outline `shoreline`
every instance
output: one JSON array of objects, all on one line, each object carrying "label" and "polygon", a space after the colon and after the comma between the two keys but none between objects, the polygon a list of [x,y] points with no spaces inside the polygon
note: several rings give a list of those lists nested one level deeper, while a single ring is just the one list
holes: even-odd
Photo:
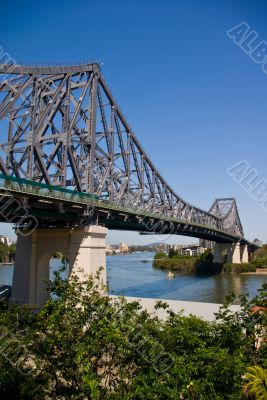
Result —
[{"label": "shoreline", "polygon": [[255,272],[243,272],[240,274],[245,275],[267,275],[267,268],[257,268]]}]

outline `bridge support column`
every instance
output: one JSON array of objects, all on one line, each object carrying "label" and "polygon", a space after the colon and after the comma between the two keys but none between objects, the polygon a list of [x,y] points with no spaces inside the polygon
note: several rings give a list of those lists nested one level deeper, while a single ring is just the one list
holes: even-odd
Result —
[{"label": "bridge support column", "polygon": [[[222,253],[225,249],[227,252],[227,263],[234,263],[238,264],[241,263],[241,255],[240,244],[238,243],[215,243],[214,252],[214,262],[217,263],[222,263]],[[247,261],[242,261],[245,262]]]},{"label": "bridge support column", "polygon": [[248,245],[241,245],[240,247],[241,257],[241,261],[244,263],[248,263],[249,261],[249,256]]},{"label": "bridge support column", "polygon": [[240,243],[234,243],[232,246],[232,259],[231,263],[238,264],[242,263],[241,262],[241,258]]},{"label": "bridge support column", "polygon": [[214,262],[217,263],[222,263],[222,255],[223,251],[226,251],[227,253],[227,262],[232,262],[228,260],[231,260],[232,254],[231,244],[229,243],[215,243],[214,252]]},{"label": "bridge support column", "polygon": [[221,243],[215,243],[214,250],[214,262],[217,263],[222,263],[222,247]]},{"label": "bridge support column", "polygon": [[230,243],[215,243],[214,252],[214,262],[217,263],[222,263],[222,255],[223,251],[226,251],[227,255],[227,262],[231,263],[232,261],[232,244]]},{"label": "bridge support column", "polygon": [[90,226],[83,229],[74,229],[71,234],[71,239],[69,247],[69,257],[70,273],[78,276],[83,280],[83,274],[93,274],[97,272],[100,267],[104,268],[100,276],[105,286],[107,282],[106,269],[106,242],[105,240],[108,229],[101,226]]},{"label": "bridge support column", "polygon": [[38,229],[27,236],[18,235],[12,290],[11,301],[22,304],[30,304],[40,307],[47,301],[49,296],[45,288],[44,280],[49,279],[49,263],[51,258],[57,251],[69,257],[69,273],[78,275],[82,279],[83,273],[88,274],[94,273],[101,267],[103,267],[101,278],[106,285],[106,270],[105,239],[108,229],[103,227],[94,225],[83,228],[71,229],[64,228],[60,229]]}]

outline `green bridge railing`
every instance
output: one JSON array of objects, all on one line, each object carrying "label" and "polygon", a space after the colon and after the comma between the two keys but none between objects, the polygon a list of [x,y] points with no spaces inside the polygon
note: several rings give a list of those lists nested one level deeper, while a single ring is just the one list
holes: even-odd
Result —
[{"label": "green bridge railing", "polygon": [[91,195],[91,194],[63,188],[21,178],[0,174],[0,190],[5,192],[7,191],[26,194],[42,198],[59,200],[67,202],[101,208],[108,210],[112,210],[135,215],[138,215],[168,222],[187,224],[201,228],[210,229],[221,234],[227,235],[233,238],[237,238],[238,237],[226,231],[221,230],[214,226],[209,226],[194,222],[175,218],[160,214],[147,211],[140,209],[136,209],[120,206],[101,199],[96,195]]}]

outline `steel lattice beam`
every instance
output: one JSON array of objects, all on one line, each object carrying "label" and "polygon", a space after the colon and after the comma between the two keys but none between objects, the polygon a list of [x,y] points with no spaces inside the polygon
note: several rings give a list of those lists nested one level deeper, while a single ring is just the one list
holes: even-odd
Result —
[{"label": "steel lattice beam", "polygon": [[0,65],[0,169],[3,174],[76,190],[99,195],[101,199],[122,206],[145,210],[162,215],[225,230],[243,237],[243,230],[234,199],[216,200],[209,212],[194,207],[175,193],[161,175],[143,149],[139,141],[130,127],[104,79],[99,65],[94,63],[77,66],[28,66]]}]

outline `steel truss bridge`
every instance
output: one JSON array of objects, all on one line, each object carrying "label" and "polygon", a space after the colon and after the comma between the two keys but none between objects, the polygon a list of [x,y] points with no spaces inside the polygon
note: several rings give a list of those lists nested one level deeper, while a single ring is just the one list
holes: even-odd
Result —
[{"label": "steel truss bridge", "polygon": [[159,233],[184,235],[206,239],[218,242],[238,242],[251,245],[245,238],[234,198],[216,199],[208,212],[191,205],[175,193],[154,165],[129,125],[102,74],[100,67],[97,63],[87,63],[82,65],[64,66],[42,66],[0,65],[0,220],[6,221],[8,215],[14,223],[20,224],[26,211],[37,219],[39,227],[75,227],[92,223],[102,224],[111,229],[134,230],[145,233]]}]

